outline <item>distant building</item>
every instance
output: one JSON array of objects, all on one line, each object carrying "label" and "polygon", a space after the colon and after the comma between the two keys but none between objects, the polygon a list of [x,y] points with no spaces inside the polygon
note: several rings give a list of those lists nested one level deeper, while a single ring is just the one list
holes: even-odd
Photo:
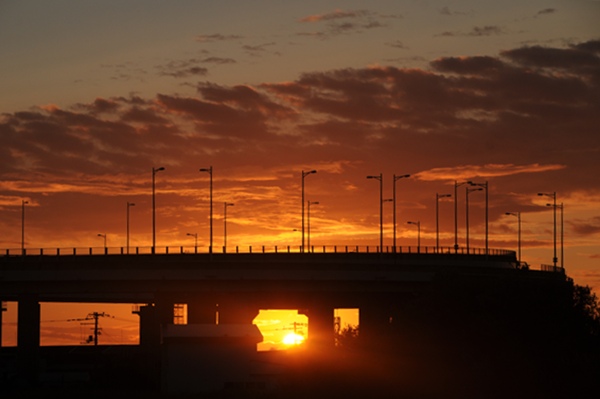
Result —
[{"label": "distant building", "polygon": [[161,392],[169,394],[182,394],[229,391],[257,392],[270,390],[272,370],[266,370],[259,364],[256,346],[263,338],[259,330],[255,325],[245,324],[199,324],[177,325],[163,325],[162,336],[163,346],[161,368]]}]

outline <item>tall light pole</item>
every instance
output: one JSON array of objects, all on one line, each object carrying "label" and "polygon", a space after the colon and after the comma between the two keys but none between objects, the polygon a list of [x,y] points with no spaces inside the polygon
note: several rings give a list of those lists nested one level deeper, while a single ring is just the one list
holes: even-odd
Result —
[{"label": "tall light pole", "polygon": [[436,193],[436,253],[439,252],[439,199],[442,198],[452,197],[452,195],[450,194],[440,194]]},{"label": "tall light pole", "polygon": [[152,171],[152,244],[151,253],[153,254],[155,253],[156,241],[156,236],[155,215],[155,177],[156,173],[160,171],[164,171],[165,169],[164,167],[154,168],[153,166]]},{"label": "tall light pole", "polygon": [[477,186],[483,188],[485,191],[485,253],[487,256],[488,252],[488,212],[489,214],[488,209],[489,208],[488,201],[488,181],[485,181],[485,183],[475,183],[469,180],[468,184],[472,186]]},{"label": "tall light pole", "polygon": [[98,233],[98,236],[103,238],[104,242],[104,248],[106,252],[107,246],[107,238],[106,234]]},{"label": "tall light pole", "polygon": [[396,181],[403,178],[407,178],[410,177],[410,174],[406,174],[398,176],[397,177],[394,173],[393,178],[393,249],[394,247],[393,252],[396,252],[396,232],[397,228],[396,217]]},{"label": "tall light pole", "polygon": [[308,171],[302,171],[301,187],[301,191],[302,213],[302,239],[301,250],[302,254],[304,252],[305,240],[305,211],[304,209],[305,205],[305,201],[304,197],[305,193],[304,186],[304,180],[306,176],[317,173],[317,171],[315,170],[312,170]]},{"label": "tall light pole", "polygon": [[212,253],[213,249],[213,169],[212,165],[207,168],[200,168],[199,171],[202,172],[207,172],[209,175],[209,200],[210,204],[209,219],[210,226],[209,231],[210,229],[209,238],[209,253],[213,254]]},{"label": "tall light pole", "polygon": [[194,247],[195,249],[195,253],[197,253],[198,241],[198,234],[196,233],[188,233],[185,235],[194,237],[195,243]]},{"label": "tall light pole", "polygon": [[307,201],[307,241],[308,251],[311,252],[310,235],[310,209],[311,205],[317,205],[320,203],[317,201]]},{"label": "tall light pole", "polygon": [[521,212],[507,212],[504,214],[517,217],[518,223],[518,261],[520,265],[521,259]]},{"label": "tall light pole", "polygon": [[554,268],[556,269],[558,259],[557,258],[557,242],[556,229],[557,231],[556,224],[556,211],[557,207],[556,200],[556,192],[552,192],[554,193],[538,193],[538,196],[545,196],[553,198],[553,204],[551,204],[553,208],[553,212],[554,218],[553,227],[554,253],[553,260]]},{"label": "tall light pole", "polygon": [[[555,207],[556,208],[560,209],[561,213],[560,219],[561,229],[561,239],[560,237],[561,243],[561,269],[565,270],[564,269],[564,232],[563,215],[564,205],[565,204],[561,203],[560,204],[556,204]],[[553,206],[553,204],[545,204],[548,206]]]},{"label": "tall light pole", "polygon": [[225,252],[226,251],[227,243],[227,208],[230,206],[234,206],[234,203],[232,203],[224,202],[224,242],[223,247]]},{"label": "tall light pole", "polygon": [[466,244],[467,254],[469,254],[469,195],[471,192],[480,191],[483,189],[481,188],[472,188],[466,187]]},{"label": "tall light pole", "polygon": [[21,253],[24,254],[25,252],[25,205],[28,204],[28,201],[22,200],[22,216],[21,220],[22,224],[21,235]]},{"label": "tall light pole", "polygon": [[380,175],[371,175],[367,176],[367,179],[375,179],[379,181],[380,189],[379,199],[380,217],[380,237],[379,252],[383,252],[383,182],[382,173],[378,174]]},{"label": "tall light pole", "polygon": [[418,230],[418,244],[417,249],[418,247],[418,252],[420,252],[420,238],[421,232],[420,225],[420,221],[412,222],[414,221],[408,221],[407,224],[416,225]]},{"label": "tall light pole", "polygon": [[454,242],[454,246],[455,252],[458,252],[459,245],[458,244],[458,210],[457,199],[458,195],[457,188],[462,185],[467,184],[467,182],[459,183],[455,180],[454,183],[454,235],[455,239]]},{"label": "tall light pole", "polygon": [[127,254],[129,254],[130,242],[130,208],[131,206],[135,206],[135,203],[133,203],[127,202],[126,217],[126,248]]}]

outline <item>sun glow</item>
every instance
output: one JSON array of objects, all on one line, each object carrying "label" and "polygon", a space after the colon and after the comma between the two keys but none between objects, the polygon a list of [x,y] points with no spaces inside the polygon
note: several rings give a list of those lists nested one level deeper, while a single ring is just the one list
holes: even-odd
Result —
[{"label": "sun glow", "polygon": [[284,336],[284,337],[282,341],[284,345],[297,345],[302,344],[305,338],[303,335],[298,334],[294,332],[291,332]]}]

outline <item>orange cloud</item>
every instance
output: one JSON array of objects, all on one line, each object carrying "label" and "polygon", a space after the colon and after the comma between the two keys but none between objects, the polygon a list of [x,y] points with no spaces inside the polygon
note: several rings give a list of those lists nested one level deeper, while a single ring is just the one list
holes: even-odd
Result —
[{"label": "orange cloud", "polygon": [[508,176],[525,173],[539,173],[564,169],[566,165],[542,165],[536,164],[524,165],[502,164],[486,164],[484,165],[462,165],[455,167],[436,168],[426,171],[419,172],[413,175],[415,178],[427,181],[435,181],[440,180],[444,181],[453,180],[457,180],[461,181],[476,178],[490,178],[504,176]]}]

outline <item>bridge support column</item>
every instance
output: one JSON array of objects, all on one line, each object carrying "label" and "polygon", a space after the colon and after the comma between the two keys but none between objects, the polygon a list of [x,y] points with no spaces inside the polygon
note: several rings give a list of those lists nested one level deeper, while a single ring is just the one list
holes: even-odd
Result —
[{"label": "bridge support column", "polygon": [[164,324],[173,324],[174,314],[173,306],[174,307],[173,301],[164,299],[159,299],[154,304],[150,304],[140,307],[139,311],[140,321],[140,346],[141,346],[149,350],[158,350],[161,343],[161,326]]},{"label": "bridge support column", "polygon": [[146,348],[157,347],[160,343],[160,324],[157,320],[156,309],[154,305],[145,305],[140,307],[139,311],[140,323],[140,347]]},{"label": "bridge support column", "polygon": [[188,303],[188,324],[217,324],[217,316],[218,308],[215,300],[206,300],[204,301],[197,301]]},{"label": "bridge support column", "polygon": [[306,342],[309,347],[312,348],[324,349],[333,348],[335,343],[334,330],[334,312],[333,307],[322,305],[316,305],[298,313],[308,316],[308,336]]},{"label": "bridge support column", "polygon": [[40,305],[36,296],[32,295],[18,297],[18,318],[17,341],[17,365],[19,374],[29,383],[37,382],[37,376],[39,368],[40,330]]},{"label": "bridge support column", "polygon": [[359,312],[359,324],[360,326],[359,339],[362,345],[371,346],[384,345],[391,330],[392,319],[392,315],[390,310],[386,303],[381,301],[374,301],[361,306]]},{"label": "bridge support column", "polygon": [[2,328],[3,312],[6,311],[5,302],[3,302],[0,298],[0,349],[2,346],[2,336],[3,330]]},{"label": "bridge support column", "polygon": [[259,307],[246,298],[236,300],[227,298],[229,299],[220,300],[218,304],[218,324],[251,324],[259,312]]}]

